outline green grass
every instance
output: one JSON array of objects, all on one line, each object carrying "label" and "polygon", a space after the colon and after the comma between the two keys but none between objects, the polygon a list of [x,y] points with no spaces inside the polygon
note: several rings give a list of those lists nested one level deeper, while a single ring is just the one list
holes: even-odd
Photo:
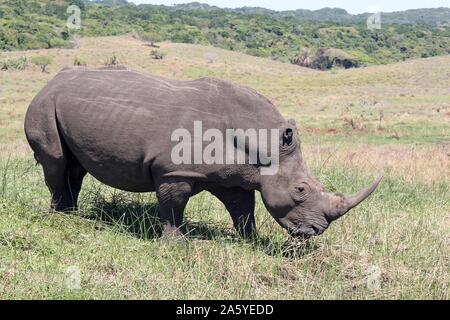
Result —
[{"label": "green grass", "polygon": [[[43,182],[42,170],[30,159],[11,159],[1,161],[0,198],[0,294],[1,298],[106,299],[116,298],[185,299],[248,299],[385,298],[448,299],[448,239],[441,236],[449,231],[442,211],[448,209],[448,184],[442,183],[433,186],[407,183],[401,179],[386,178],[372,197],[331,226],[323,235],[303,244],[291,244],[286,234],[267,213],[258,197],[256,214],[260,235],[256,241],[244,241],[239,239],[232,228],[231,220],[224,207],[208,193],[202,193],[191,199],[186,210],[186,241],[166,242],[160,239],[157,203],[154,194],[135,194],[118,191],[105,186],[88,175],[83,188],[80,201],[80,212],[71,214],[47,213],[49,194]],[[368,183],[373,177],[337,168],[313,169],[330,189],[352,192]],[[66,282],[68,278],[67,267],[76,266],[81,272],[81,289],[68,289]],[[380,288],[371,290],[367,285],[371,265],[381,269]]]},{"label": "green grass", "polygon": [[[2,53],[2,58],[48,55],[54,58],[46,74],[36,66],[28,65],[24,71],[1,71],[0,84],[0,298],[5,299],[20,298],[91,299],[171,299],[241,299],[327,299],[449,299],[449,253],[450,109],[449,56],[413,60],[391,65],[325,72],[320,72],[270,60],[200,45],[159,43],[166,56],[161,60],[150,59],[150,49],[132,37],[79,38],[80,47],[72,50],[53,49]],[[294,118],[300,131],[304,159],[313,171],[330,190],[349,193],[360,189],[383,173],[385,177],[373,195],[335,223],[322,235],[302,244],[294,243],[268,213],[258,195],[256,216],[260,237],[254,241],[245,241],[236,236],[228,213],[219,201],[207,193],[201,193],[190,200],[185,213],[187,240],[169,243],[161,240],[157,201],[154,194],[134,194],[111,189],[87,175],[80,197],[80,211],[72,214],[48,213],[50,196],[44,182],[41,167],[36,165],[23,133],[23,120],[27,106],[38,91],[63,67],[72,65],[75,57],[80,57],[90,66],[102,66],[111,55],[116,55],[121,64],[143,71],[179,79],[192,79],[207,75],[219,76],[253,87],[271,99],[286,118]],[[74,266],[81,271],[81,290],[67,287],[68,269]],[[380,270],[378,290],[368,286],[374,270]],[[221,57],[211,64],[204,56],[212,50]]]}]

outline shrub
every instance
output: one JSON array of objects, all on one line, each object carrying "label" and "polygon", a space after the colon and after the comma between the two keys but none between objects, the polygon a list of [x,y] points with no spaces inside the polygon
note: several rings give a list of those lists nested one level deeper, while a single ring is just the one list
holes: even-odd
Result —
[{"label": "shrub", "polygon": [[165,53],[158,50],[152,50],[150,54],[153,59],[163,59],[165,57]]},{"label": "shrub", "polygon": [[113,55],[107,58],[105,62],[105,64],[106,66],[119,65],[119,61],[116,55],[114,53]]},{"label": "shrub", "polygon": [[76,57],[75,56],[74,63],[72,63],[76,66],[87,66],[87,64],[82,58]]},{"label": "shrub", "polygon": [[250,48],[246,50],[246,54],[259,57],[267,57],[270,55],[262,48]]},{"label": "shrub", "polygon": [[57,48],[61,48],[66,46],[67,44],[68,43],[64,40],[60,38],[55,38],[57,37],[50,39],[50,43],[51,47]]},{"label": "shrub", "polygon": [[51,42],[50,37],[46,34],[42,33],[38,33],[35,39],[37,42],[41,43],[43,48],[51,48]]},{"label": "shrub", "polygon": [[21,57],[16,59],[13,58],[1,61],[0,62],[0,69],[3,70],[23,70],[26,68],[27,58],[24,56]]},{"label": "shrub", "polygon": [[162,40],[162,39],[161,35],[155,32],[145,32],[143,31],[138,34],[141,40],[151,42],[157,42]]},{"label": "shrub", "polygon": [[45,43],[33,40],[27,44],[27,48],[30,49],[45,49],[47,48],[47,44]]}]

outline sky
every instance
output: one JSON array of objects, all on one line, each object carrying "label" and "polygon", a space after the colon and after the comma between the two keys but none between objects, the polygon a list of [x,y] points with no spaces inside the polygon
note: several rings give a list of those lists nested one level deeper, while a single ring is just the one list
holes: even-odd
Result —
[{"label": "sky", "polygon": [[182,1],[174,0],[127,0],[139,4],[143,3],[152,4],[158,4],[171,5],[177,3],[199,2],[222,7],[233,8],[246,6],[253,7],[262,7],[279,11],[287,10],[304,9],[316,10],[325,7],[335,7],[344,9],[353,14],[357,14],[367,12],[384,12],[401,11],[409,9],[446,7],[450,6],[449,0],[396,0],[340,0],[336,1],[314,0],[303,1],[287,0],[186,0]]}]

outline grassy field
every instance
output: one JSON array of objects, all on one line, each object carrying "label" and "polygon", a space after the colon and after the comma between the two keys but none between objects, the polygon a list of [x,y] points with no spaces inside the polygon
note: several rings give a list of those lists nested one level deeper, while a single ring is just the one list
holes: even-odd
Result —
[{"label": "grassy field", "polygon": [[[0,71],[0,299],[25,298],[86,299],[179,299],[449,299],[449,270],[450,92],[450,56],[413,60],[391,65],[323,72],[200,45],[161,43],[161,50],[167,55],[161,60],[150,59],[151,48],[131,37],[80,38],[80,47],[72,50],[58,49],[0,53],[0,60],[13,57],[49,55],[54,58],[46,74],[32,64],[23,71]],[[85,60],[88,66],[100,66],[114,54],[122,64],[132,68],[179,79],[191,79],[208,75],[220,76],[253,87],[271,99],[286,118],[295,118],[301,134],[304,156],[308,165],[330,190],[353,193],[383,173],[386,177],[372,196],[340,220],[334,222],[324,234],[302,244],[293,243],[267,212],[258,196],[256,215],[260,238],[252,242],[239,240],[232,227],[231,218],[219,201],[204,192],[191,199],[185,213],[187,240],[169,243],[161,240],[156,198],[154,194],[133,194],[111,189],[87,175],[80,198],[80,211],[75,214],[48,213],[49,193],[43,181],[42,168],[36,165],[23,133],[24,114],[31,99],[62,67],[72,65],[76,56]],[[214,51],[220,57],[212,63],[204,55]],[[81,283],[76,281],[79,272]]]}]

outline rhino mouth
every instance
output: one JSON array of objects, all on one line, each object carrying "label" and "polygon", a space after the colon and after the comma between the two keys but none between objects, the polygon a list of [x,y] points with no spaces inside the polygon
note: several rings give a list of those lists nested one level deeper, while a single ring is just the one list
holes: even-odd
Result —
[{"label": "rhino mouth", "polygon": [[307,239],[311,237],[312,236],[316,236],[321,234],[327,229],[322,227],[314,225],[302,225],[302,226],[294,228],[289,228],[289,233],[292,237],[300,239]]}]

